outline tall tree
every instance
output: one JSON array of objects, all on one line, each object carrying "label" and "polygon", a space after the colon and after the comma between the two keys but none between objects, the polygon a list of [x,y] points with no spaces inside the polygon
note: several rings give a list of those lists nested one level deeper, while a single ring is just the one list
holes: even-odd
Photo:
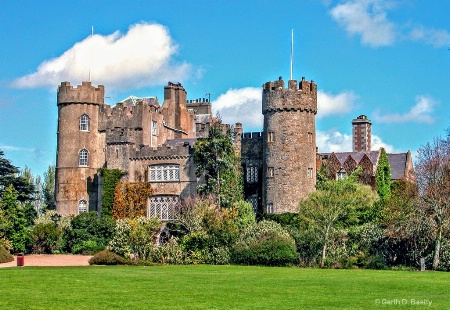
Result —
[{"label": "tall tree", "polygon": [[11,185],[16,189],[18,197],[17,196],[18,201],[22,202],[34,199],[33,198],[34,192],[34,185],[27,180],[27,175],[19,175],[19,170],[17,166],[12,165],[10,161],[4,157],[4,152],[0,150],[0,198],[3,194],[3,193],[8,186]]},{"label": "tall tree", "polygon": [[321,183],[321,188],[310,194],[307,198],[300,202],[299,209],[299,216],[302,221],[306,223],[308,229],[312,229],[321,240],[322,249],[320,266],[324,268],[327,255],[327,249],[331,242],[331,238],[339,224],[344,225],[350,223],[356,223],[360,220],[357,215],[362,214],[371,207],[376,199],[376,195],[369,186],[357,183],[357,174],[359,170],[356,170],[354,174],[344,179],[334,180],[328,180]]},{"label": "tall tree", "polygon": [[390,197],[391,193],[390,182],[391,184],[391,170],[389,161],[385,150],[381,147],[380,157],[378,161],[377,169],[376,174],[376,186],[378,194],[381,199],[387,199]]},{"label": "tall tree", "polygon": [[450,130],[446,138],[435,138],[432,143],[428,143],[419,149],[417,159],[415,170],[419,188],[420,200],[419,207],[424,208],[426,212],[433,220],[435,224],[434,244],[434,248],[432,268],[437,269],[439,265],[442,239],[446,229],[450,224]]},{"label": "tall tree", "polygon": [[3,230],[1,234],[7,239],[11,241],[14,251],[18,252],[23,250],[24,252],[27,235],[26,230],[27,226],[27,222],[25,217],[25,213],[22,206],[18,203],[18,193],[11,184],[4,190],[2,198],[0,202],[0,207],[2,210],[4,222],[1,226]]},{"label": "tall tree", "polygon": [[44,178],[42,186],[42,191],[46,210],[55,210],[56,208],[55,197],[55,165],[51,164],[48,168],[46,172],[44,172]]},{"label": "tall tree", "polygon": [[204,177],[205,182],[198,189],[199,193],[203,195],[213,195],[218,205],[222,207],[230,207],[235,202],[243,198],[242,177],[240,169],[240,163],[233,146],[233,140],[232,131],[229,129],[225,132],[219,121],[211,125],[207,138],[198,140],[195,144],[195,148],[194,161],[196,165],[196,173],[197,177]]}]

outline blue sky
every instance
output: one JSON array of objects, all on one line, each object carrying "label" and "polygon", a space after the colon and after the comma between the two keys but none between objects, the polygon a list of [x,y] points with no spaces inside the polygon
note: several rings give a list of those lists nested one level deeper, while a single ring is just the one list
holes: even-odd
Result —
[{"label": "blue sky", "polygon": [[[291,32],[294,28],[294,79],[315,80],[319,90],[319,111],[317,117],[317,145],[322,152],[351,150],[351,120],[362,113],[372,120],[373,148],[384,147],[391,152],[415,151],[450,126],[450,50],[450,0],[423,1],[419,0],[363,0],[219,1],[1,1],[0,6],[0,60],[0,148],[13,163],[21,168],[28,166],[34,175],[40,175],[55,161],[57,116],[56,91],[59,82],[69,80],[74,86],[88,79],[90,70],[92,83],[105,85],[108,105],[130,96],[157,96],[162,104],[164,86],[169,81],[183,83],[191,100],[211,93],[214,111],[221,114],[225,123],[243,122],[245,131],[260,131],[262,127],[261,102],[261,84],[282,77],[289,80]],[[95,36],[90,37],[92,25]]]}]

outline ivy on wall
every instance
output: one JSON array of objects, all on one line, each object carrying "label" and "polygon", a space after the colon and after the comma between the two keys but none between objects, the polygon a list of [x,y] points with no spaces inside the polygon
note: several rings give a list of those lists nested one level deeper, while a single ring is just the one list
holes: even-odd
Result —
[{"label": "ivy on wall", "polygon": [[118,169],[112,169],[102,168],[98,170],[100,175],[103,179],[102,202],[102,216],[112,216],[112,210],[114,199],[114,195],[115,189],[120,180],[126,173]]}]

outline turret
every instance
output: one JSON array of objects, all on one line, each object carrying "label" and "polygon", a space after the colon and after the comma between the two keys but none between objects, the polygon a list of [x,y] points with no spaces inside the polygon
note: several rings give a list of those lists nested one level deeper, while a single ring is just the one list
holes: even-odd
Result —
[{"label": "turret", "polygon": [[56,171],[56,209],[61,215],[77,214],[98,209],[97,169],[103,166],[105,162],[104,146],[104,136],[98,132],[99,108],[104,104],[104,86],[100,85],[96,87],[92,86],[90,82],[84,82],[76,87],[71,86],[69,82],[62,82],[58,89],[57,97],[58,115],[57,148]]},{"label": "turret", "polygon": [[309,82],[304,79],[299,83],[295,80],[289,80],[287,89],[283,81],[280,77],[278,81],[268,82],[263,85],[262,110],[264,117],[263,150],[263,207],[265,212],[270,213],[296,212],[300,200],[305,197],[315,189],[316,171],[315,116],[317,112],[317,86],[313,81]]}]

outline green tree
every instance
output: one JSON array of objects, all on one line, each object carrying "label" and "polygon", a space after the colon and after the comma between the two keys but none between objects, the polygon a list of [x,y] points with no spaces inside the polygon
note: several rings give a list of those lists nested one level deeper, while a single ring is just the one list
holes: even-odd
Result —
[{"label": "green tree", "polygon": [[243,198],[243,193],[242,174],[240,168],[240,162],[233,146],[233,136],[230,128],[224,133],[223,126],[219,123],[214,123],[210,128],[207,138],[197,140],[194,146],[195,151],[194,156],[194,161],[196,165],[196,173],[197,177],[204,177],[204,183],[199,186],[198,190],[201,195],[213,195],[218,205],[222,207],[231,207],[233,203]]},{"label": "green tree", "polygon": [[369,186],[357,183],[357,173],[355,173],[345,179],[324,181],[321,185],[321,189],[312,193],[305,199],[300,202],[299,209],[299,217],[305,223],[307,228],[315,232],[317,237],[321,239],[322,248],[321,261],[320,265],[324,268],[327,255],[327,249],[331,242],[334,234],[339,226],[343,227],[361,223],[361,218],[373,204],[376,199],[376,195]]},{"label": "green tree", "polygon": [[7,239],[11,241],[13,250],[17,252],[21,252],[25,250],[26,243],[27,239],[27,222],[25,217],[25,213],[22,207],[18,201],[18,193],[11,184],[3,192],[2,200],[0,202],[0,209],[2,209],[4,223],[1,225],[3,230],[1,234]]},{"label": "green tree", "polygon": [[55,210],[56,208],[55,197],[55,165],[50,165],[47,170],[48,171],[44,172],[43,178],[43,182],[40,189],[42,192],[43,199],[43,203],[45,210]]},{"label": "green tree", "polygon": [[391,194],[390,188],[391,178],[391,172],[389,160],[384,148],[381,148],[380,157],[378,161],[376,176],[376,186],[379,197],[384,200],[389,198]]},{"label": "green tree", "polygon": [[10,185],[14,187],[17,192],[17,200],[21,202],[33,200],[35,188],[32,182],[30,182],[27,175],[19,175],[19,170],[17,166],[12,165],[10,161],[4,157],[4,152],[0,150],[0,197],[1,197],[6,188]]}]

